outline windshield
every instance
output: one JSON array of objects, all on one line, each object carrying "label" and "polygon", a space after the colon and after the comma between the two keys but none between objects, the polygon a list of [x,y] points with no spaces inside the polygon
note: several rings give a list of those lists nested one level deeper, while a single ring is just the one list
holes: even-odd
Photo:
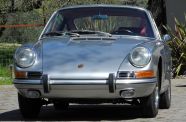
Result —
[{"label": "windshield", "polygon": [[95,34],[97,33],[92,33],[93,31],[98,32],[103,32],[108,33],[114,35],[131,35],[135,36],[154,37],[154,34],[150,23],[146,14],[143,10],[129,8],[109,7],[82,7],[84,8],[79,8],[63,9],[57,12],[53,17],[46,28],[44,32],[44,34],[54,32],[60,33],[59,32],[63,33],[68,32],[75,32],[81,35],[82,34]]}]

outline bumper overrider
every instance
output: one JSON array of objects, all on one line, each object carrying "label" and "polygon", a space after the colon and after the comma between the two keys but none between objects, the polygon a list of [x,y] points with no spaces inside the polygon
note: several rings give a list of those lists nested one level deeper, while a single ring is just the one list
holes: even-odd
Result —
[{"label": "bumper overrider", "polygon": [[126,76],[122,78],[113,74],[109,74],[107,78],[96,78],[92,79],[84,78],[80,79],[62,78],[51,78],[47,75],[42,74],[40,78],[39,79],[31,77],[23,78],[21,78],[19,73],[19,78],[14,79],[14,82],[13,80],[15,86],[22,95],[29,98],[87,98],[104,99],[131,98],[135,98],[144,97],[150,95],[153,91],[156,85],[157,79],[154,77],[146,77],[149,75],[149,71],[147,71],[146,74],[140,75],[144,77],[137,77],[133,75],[135,73],[123,73],[122,76]]}]

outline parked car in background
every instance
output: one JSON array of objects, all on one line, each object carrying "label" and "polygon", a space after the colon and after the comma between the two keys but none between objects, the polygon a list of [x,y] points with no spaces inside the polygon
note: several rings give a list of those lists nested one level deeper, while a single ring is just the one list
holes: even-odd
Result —
[{"label": "parked car in background", "polygon": [[166,41],[170,40],[170,36],[166,35],[161,37],[154,21],[149,11],[143,8],[130,6],[108,5],[83,5],[63,8],[54,12],[40,36],[37,43],[32,43],[26,44],[16,50],[14,57],[15,63],[14,69],[15,73],[15,78],[13,82],[18,91],[19,108],[24,118],[30,118],[37,117],[40,111],[41,106],[45,104],[53,104],[56,110],[67,109],[70,103],[128,103],[142,106],[144,115],[148,117],[155,117],[158,113],[158,108],[169,108],[171,103],[171,52],[169,48],[166,44]]}]

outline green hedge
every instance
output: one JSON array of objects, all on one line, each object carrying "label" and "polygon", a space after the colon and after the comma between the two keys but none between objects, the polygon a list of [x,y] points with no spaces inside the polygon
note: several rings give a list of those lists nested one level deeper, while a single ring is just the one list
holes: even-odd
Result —
[{"label": "green hedge", "polygon": [[0,85],[5,85],[12,84],[12,79],[13,81],[12,77],[12,73],[9,67],[4,67],[0,66]]},{"label": "green hedge", "polygon": [[[186,27],[185,23],[183,23],[182,23],[175,18],[175,30],[171,30],[168,26],[167,28],[165,27],[167,29],[169,33],[172,37],[172,41],[169,42],[169,44],[172,50],[173,72],[173,77],[178,77],[176,76],[183,75],[186,71]],[[186,14],[185,16],[185,21],[186,23]]]},{"label": "green hedge", "polygon": [[4,43],[0,43],[0,66],[8,66],[13,63],[13,56],[16,49],[16,48],[20,46],[19,44],[14,44]]},{"label": "green hedge", "polygon": [[0,43],[0,85],[11,84],[12,84],[12,71],[10,69],[10,64],[14,63],[13,62],[13,56],[16,49],[16,48],[20,46],[20,44],[3,43],[2,43]]}]

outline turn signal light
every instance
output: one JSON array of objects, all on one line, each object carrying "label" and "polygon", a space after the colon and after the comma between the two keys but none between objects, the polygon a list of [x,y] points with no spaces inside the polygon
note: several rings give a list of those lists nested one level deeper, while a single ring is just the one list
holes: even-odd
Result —
[{"label": "turn signal light", "polygon": [[147,70],[145,71],[136,71],[135,73],[135,77],[138,78],[151,78],[155,77],[154,71],[152,70]]},{"label": "turn signal light", "polygon": [[19,78],[21,79],[22,78],[27,78],[27,72],[23,71],[14,71],[15,77],[16,78],[20,79]]}]

